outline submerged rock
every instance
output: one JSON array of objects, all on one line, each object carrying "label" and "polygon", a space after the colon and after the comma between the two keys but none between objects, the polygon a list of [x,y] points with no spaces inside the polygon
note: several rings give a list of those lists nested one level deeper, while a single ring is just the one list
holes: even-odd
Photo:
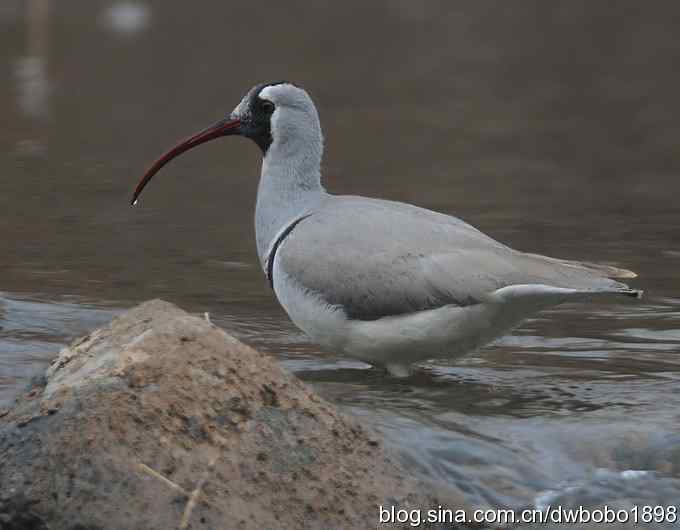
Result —
[{"label": "submerged rock", "polygon": [[383,448],[380,440],[357,421],[341,413],[269,357],[250,348],[202,318],[195,317],[166,302],[156,300],[142,304],[62,350],[45,374],[0,419],[0,528],[101,529],[332,529],[389,528],[378,523],[378,505],[397,506],[402,509],[463,505],[460,497],[438,488],[439,498],[431,486],[416,479]]}]

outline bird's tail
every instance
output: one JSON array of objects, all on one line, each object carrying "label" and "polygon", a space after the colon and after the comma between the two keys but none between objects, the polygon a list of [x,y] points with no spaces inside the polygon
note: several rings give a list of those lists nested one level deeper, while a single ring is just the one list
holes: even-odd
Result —
[{"label": "bird's tail", "polygon": [[529,256],[582,271],[606,278],[617,279],[632,279],[638,276],[635,272],[625,269],[612,266],[587,262],[568,260],[548,257],[535,254],[526,254]]},{"label": "bird's tail", "polygon": [[539,305],[549,306],[564,302],[599,301],[613,300],[621,297],[634,298],[642,298],[643,291],[631,289],[624,285],[613,282],[614,286],[604,288],[567,288],[541,284],[511,285],[494,291],[491,295],[491,300],[506,302],[516,301]]}]

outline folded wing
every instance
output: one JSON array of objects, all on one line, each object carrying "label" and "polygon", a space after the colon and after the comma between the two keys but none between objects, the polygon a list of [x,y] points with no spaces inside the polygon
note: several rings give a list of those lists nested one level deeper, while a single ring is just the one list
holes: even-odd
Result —
[{"label": "folded wing", "polygon": [[[538,285],[587,293],[634,293],[625,285],[609,278],[633,278],[635,273],[613,267],[556,259],[516,251],[496,241],[459,219],[406,204],[358,197],[332,196],[324,207],[295,226],[277,251],[277,271],[295,279],[300,288],[314,292],[329,304],[342,307],[349,319],[372,320],[387,316],[405,314],[449,305],[466,306],[483,302],[498,290],[512,286]],[[536,288],[505,290],[514,296],[535,295]]]}]

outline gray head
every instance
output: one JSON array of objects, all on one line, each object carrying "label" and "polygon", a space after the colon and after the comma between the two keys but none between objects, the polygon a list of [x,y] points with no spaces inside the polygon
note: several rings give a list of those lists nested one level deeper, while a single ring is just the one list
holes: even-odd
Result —
[{"label": "gray head", "polygon": [[273,143],[284,144],[296,143],[296,140],[307,138],[310,134],[320,135],[321,131],[317,111],[313,102],[305,90],[289,82],[272,83],[257,85],[248,92],[231,114],[231,118],[238,118],[242,124],[240,134],[252,139],[261,149],[265,156]]},{"label": "gray head", "polygon": [[179,143],[160,158],[149,168],[139,183],[134,193],[132,201],[134,205],[143,189],[153,176],[167,163],[184,152],[203,143],[224,136],[239,135],[252,139],[261,149],[266,162],[272,152],[278,157],[291,157],[299,153],[300,157],[320,161],[323,140],[318,115],[313,102],[305,90],[289,82],[278,82],[257,85],[248,92],[230,115],[217,123]]}]

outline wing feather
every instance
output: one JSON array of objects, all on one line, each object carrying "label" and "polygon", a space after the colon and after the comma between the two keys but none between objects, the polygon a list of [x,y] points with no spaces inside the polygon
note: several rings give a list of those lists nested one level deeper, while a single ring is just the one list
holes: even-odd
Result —
[{"label": "wing feather", "polygon": [[386,316],[410,313],[452,304],[464,306],[480,303],[492,293],[507,286],[539,284],[561,288],[593,291],[628,289],[625,285],[610,279],[605,276],[628,277],[629,272],[609,267],[555,259],[516,251],[498,242],[457,218],[401,203],[356,197],[332,196],[320,209],[299,223],[280,246],[278,253],[279,266],[304,288],[315,292],[330,304],[342,307],[350,319],[372,320]]}]

